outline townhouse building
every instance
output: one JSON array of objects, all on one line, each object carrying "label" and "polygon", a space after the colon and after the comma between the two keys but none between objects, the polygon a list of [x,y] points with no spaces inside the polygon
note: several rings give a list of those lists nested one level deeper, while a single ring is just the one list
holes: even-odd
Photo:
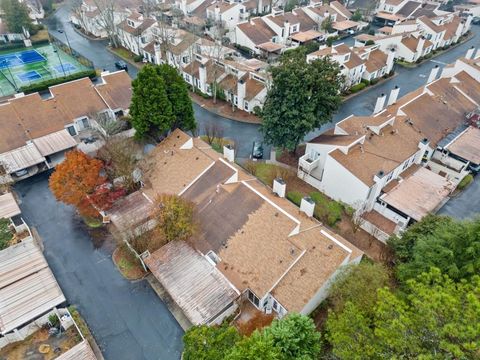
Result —
[{"label": "townhouse building", "polygon": [[321,46],[319,50],[307,55],[307,61],[312,61],[318,58],[327,57],[336,62],[340,65],[341,73],[345,79],[344,87],[347,89],[359,83],[363,80],[372,81],[390,73],[394,68],[395,51],[391,51],[387,54],[380,50],[379,45],[356,47],[349,47],[343,43],[339,43],[330,47],[325,46]]},{"label": "townhouse building", "polygon": [[0,133],[5,135],[0,138],[0,162],[10,176],[15,181],[21,180],[54,167],[63,160],[65,152],[79,145],[81,134],[92,128],[98,128],[101,132],[100,125],[97,121],[97,115],[107,120],[115,121],[118,116],[128,113],[131,96],[131,78],[123,71],[112,73],[103,73],[98,84],[94,85],[89,78],[85,78],[50,87],[47,94],[34,93],[29,95],[19,94],[0,105]]},{"label": "townhouse building", "polygon": [[[334,128],[308,142],[305,155],[299,159],[298,176],[330,197],[355,207],[360,215],[366,217],[365,228],[379,238],[385,241],[391,233],[398,233],[427,214],[434,211],[444,203],[455,186],[466,175],[471,162],[473,168],[478,160],[471,156],[471,149],[462,151],[454,147],[451,153],[463,154],[462,163],[455,162],[446,152],[439,154],[449,144],[471,124],[470,120],[480,104],[480,58],[472,56],[472,50],[468,57],[459,60],[454,64],[446,68],[437,80],[439,67],[433,69],[426,85],[398,99],[399,88],[393,89],[389,97],[383,94],[378,99],[372,116],[351,116],[336,124]],[[475,140],[476,132],[472,131],[473,135],[469,133],[465,143],[470,144]]]},{"label": "townhouse building", "polygon": [[362,252],[338,235],[327,229],[313,218],[313,205],[307,197],[299,208],[285,198],[287,183],[280,179],[275,181],[271,189],[233,163],[235,149],[225,147],[223,156],[213,150],[202,140],[191,137],[177,129],[173,132],[154,149],[147,160],[151,166],[144,176],[145,187],[137,192],[138,202],[125,200],[125,208],[119,202],[110,212],[113,226],[123,228],[125,219],[131,214],[142,214],[135,225],[147,220],[148,208],[159,194],[177,195],[195,204],[198,209],[200,231],[187,242],[174,241],[152,252],[144,253],[145,263],[185,315],[192,325],[217,324],[230,315],[243,303],[250,303],[256,311],[282,317],[291,312],[310,314],[328,294],[329,287],[343,266],[358,263],[362,257]]}]

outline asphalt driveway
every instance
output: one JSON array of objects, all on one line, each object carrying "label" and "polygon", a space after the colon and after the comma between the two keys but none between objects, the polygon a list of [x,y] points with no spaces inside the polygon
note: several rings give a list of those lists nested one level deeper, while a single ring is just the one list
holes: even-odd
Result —
[{"label": "asphalt driveway", "polygon": [[48,187],[48,174],[41,174],[16,184],[15,188],[21,198],[22,215],[29,225],[36,227],[44,243],[45,255],[50,266],[69,302],[76,305],[90,327],[94,336],[107,360],[174,360],[180,359],[183,331],[166,307],[145,280],[133,283],[124,279],[117,270],[110,257],[115,245],[107,241],[96,250],[91,238],[72,208],[56,202]]},{"label": "asphalt driveway", "polygon": [[438,214],[451,216],[455,218],[462,219],[472,218],[480,215],[480,176],[477,175],[474,181],[470,186],[457,196],[451,199],[439,210]]}]

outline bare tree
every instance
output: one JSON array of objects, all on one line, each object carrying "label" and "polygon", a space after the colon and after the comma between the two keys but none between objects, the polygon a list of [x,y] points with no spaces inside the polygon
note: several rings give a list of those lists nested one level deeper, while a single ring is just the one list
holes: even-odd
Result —
[{"label": "bare tree", "polygon": [[103,147],[98,150],[97,157],[104,161],[105,165],[105,170],[109,179],[113,181],[117,180],[121,182],[126,191],[129,192],[137,188],[137,179],[135,175],[137,170],[137,163],[141,155],[140,145],[136,143],[133,138],[127,138],[120,136],[114,136],[107,139]]},{"label": "bare tree", "polygon": [[108,39],[110,40],[112,47],[116,48],[119,45],[118,40],[117,26],[116,19],[116,0],[93,0],[94,5],[98,8],[99,14],[96,18],[96,22],[98,26],[102,29],[106,31]]},{"label": "bare tree", "polygon": [[82,7],[83,1],[81,0],[74,0],[72,5],[71,12],[73,16],[77,19],[79,23],[78,25],[87,33],[89,33],[89,31],[87,28],[87,24],[85,20],[85,16],[84,11]]},{"label": "bare tree", "polygon": [[223,138],[223,128],[217,124],[215,123],[209,123],[204,126],[204,132],[206,140],[206,142],[210,145],[211,145],[218,139]]}]

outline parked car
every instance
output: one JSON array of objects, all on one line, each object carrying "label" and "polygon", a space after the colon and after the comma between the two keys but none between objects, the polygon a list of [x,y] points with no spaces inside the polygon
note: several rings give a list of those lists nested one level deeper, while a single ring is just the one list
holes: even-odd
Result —
[{"label": "parked car", "polygon": [[128,71],[128,67],[126,63],[124,61],[120,60],[116,62],[115,63],[115,67],[120,70],[123,70]]},{"label": "parked car", "polygon": [[255,141],[253,144],[252,153],[252,157],[256,159],[262,159],[263,157],[263,146],[261,142],[259,142]]}]

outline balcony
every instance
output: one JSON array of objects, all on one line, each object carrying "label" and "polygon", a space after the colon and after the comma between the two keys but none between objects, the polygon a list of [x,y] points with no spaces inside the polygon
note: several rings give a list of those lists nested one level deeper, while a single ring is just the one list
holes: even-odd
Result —
[{"label": "balcony", "polygon": [[320,158],[314,159],[309,155],[311,154],[306,154],[299,158],[299,165],[303,171],[309,173],[317,167],[318,167],[320,160]]}]

